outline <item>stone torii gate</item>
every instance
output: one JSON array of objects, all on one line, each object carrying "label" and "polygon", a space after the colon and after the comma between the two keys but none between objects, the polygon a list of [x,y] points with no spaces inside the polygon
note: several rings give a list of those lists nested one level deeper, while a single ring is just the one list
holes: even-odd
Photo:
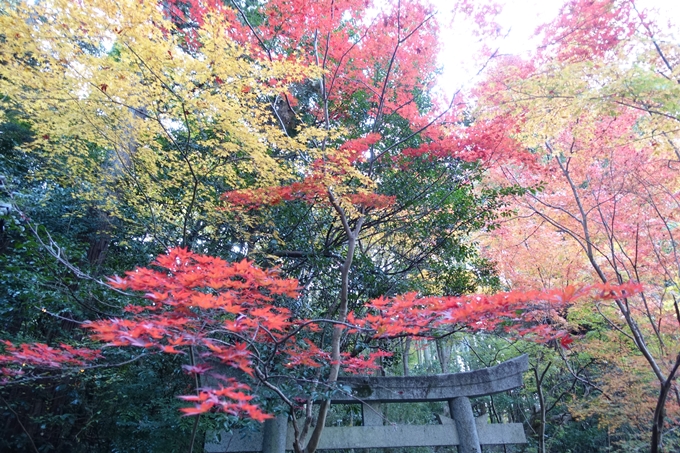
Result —
[{"label": "stone torii gate", "polygon": [[[343,377],[338,380],[338,390],[332,400],[333,404],[362,404],[363,426],[349,427],[325,427],[319,443],[318,450],[442,446],[459,446],[459,453],[481,453],[481,445],[494,445],[527,443],[521,423],[497,424],[488,424],[485,416],[475,419],[469,398],[490,395],[520,387],[523,383],[522,375],[528,368],[528,357],[524,355],[495,366],[474,371],[430,376],[384,377]],[[220,443],[206,443],[204,451],[212,453],[236,453],[247,452],[280,453],[293,449],[293,431],[284,415],[264,422],[262,430],[254,432],[238,431],[232,434],[222,433]],[[447,401],[453,419],[440,416],[440,425],[383,425],[382,404],[424,402],[429,401]]]}]

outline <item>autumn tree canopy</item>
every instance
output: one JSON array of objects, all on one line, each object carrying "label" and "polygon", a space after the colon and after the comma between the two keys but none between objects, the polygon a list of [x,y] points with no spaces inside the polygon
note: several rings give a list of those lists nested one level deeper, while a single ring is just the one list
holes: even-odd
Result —
[{"label": "autumn tree canopy", "polygon": [[640,281],[646,290],[636,297],[620,299],[611,304],[597,303],[588,307],[599,315],[597,321],[577,311],[567,322],[588,339],[582,346],[596,363],[607,364],[594,379],[601,391],[597,400],[578,404],[573,413],[599,413],[602,422],[616,429],[628,424],[639,427],[654,425],[653,452],[660,446],[665,415],[672,427],[677,422],[679,398],[673,383],[680,363],[677,340],[680,318],[677,303],[677,267],[676,232],[678,173],[678,49],[671,36],[651,20],[634,2],[572,2],[565,4],[559,19],[545,26],[544,46],[533,61],[507,59],[498,65],[479,89],[483,106],[479,113],[483,117],[516,119],[508,134],[537,156],[533,166],[514,163],[493,168],[495,182],[535,188],[515,199],[516,216],[488,238],[490,256],[504,256],[498,263],[501,277],[514,288],[543,288],[588,281],[615,282]]},{"label": "autumn tree canopy", "polygon": [[[574,383],[608,400],[633,388],[618,378],[629,369],[653,378],[640,384],[653,417],[632,407],[605,413],[593,398],[569,406],[575,415],[594,417],[616,431],[633,409],[641,436],[654,425],[653,441],[659,446],[665,422],[676,423],[677,400],[669,399],[677,370],[674,221],[677,150],[676,49],[633,2],[567,2],[559,18],[543,28],[544,44],[531,60],[489,57],[483,82],[467,95],[444,99],[435,94],[438,21],[435,8],[424,1],[150,1],[48,0],[35,3],[12,2],[0,8],[0,82],[3,203],[0,208],[3,309],[2,397],[20,434],[5,442],[9,448],[132,450],[128,442],[143,442],[149,451],[169,451],[158,439],[158,426],[184,433],[187,452],[200,448],[202,432],[286,413],[295,427],[295,451],[313,453],[330,416],[330,400],[340,373],[388,373],[400,359],[408,372],[412,337],[439,341],[464,331],[479,339],[491,334],[510,342],[531,341],[563,357],[566,368],[587,353],[602,372],[587,380],[573,371]],[[490,18],[498,5],[459,2],[454,10],[478,25],[480,36],[499,34]],[[35,419],[51,419],[48,435],[38,422],[22,425],[26,406],[36,402]],[[133,395],[136,401],[94,402],[98,394]],[[535,379],[542,406],[546,369]],[[72,412],[58,399],[75,394]],[[107,417],[123,420],[110,435]],[[591,306],[602,318],[582,317]],[[150,393],[158,404],[139,404]]]}]

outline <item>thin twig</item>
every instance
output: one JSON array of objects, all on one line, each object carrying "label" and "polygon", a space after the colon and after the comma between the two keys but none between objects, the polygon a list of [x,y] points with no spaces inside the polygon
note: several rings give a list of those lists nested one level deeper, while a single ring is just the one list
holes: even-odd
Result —
[{"label": "thin twig", "polygon": [[34,451],[37,453],[39,453],[39,452],[32,438],[23,424],[20,419],[17,413],[3,397],[0,397],[5,404],[15,417],[17,421],[29,440],[32,446]]}]

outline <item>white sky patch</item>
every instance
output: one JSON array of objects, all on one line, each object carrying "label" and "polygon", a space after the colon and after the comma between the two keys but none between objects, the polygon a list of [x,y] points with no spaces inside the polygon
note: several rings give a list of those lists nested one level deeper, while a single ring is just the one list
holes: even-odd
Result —
[{"label": "white sky patch", "polygon": [[521,55],[526,54],[536,47],[539,42],[535,32],[539,25],[549,21],[556,16],[563,2],[559,0],[514,0],[503,6],[502,12],[496,19],[501,28],[499,39],[492,43],[482,42],[483,38],[476,37],[473,33],[475,26],[468,18],[461,15],[453,19],[450,3],[446,0],[431,0],[438,12],[438,18],[441,24],[440,34],[441,50],[438,63],[444,69],[440,81],[440,87],[449,96],[458,89],[468,87],[475,82],[476,74],[482,70],[487,60],[481,53],[484,43],[494,52],[497,48],[499,54],[510,54]]},{"label": "white sky patch", "polygon": [[[481,56],[482,42],[472,34],[473,26],[468,18],[457,17],[451,26],[452,17],[450,0],[430,0],[437,10],[441,26],[440,33],[441,50],[438,60],[438,65],[444,69],[438,86],[447,97],[459,89],[470,87],[476,80],[476,75],[484,66],[486,59]],[[501,27],[501,38],[488,46],[493,50],[498,49],[498,54],[510,54],[527,57],[540,44],[540,38],[534,33],[539,26],[550,21],[558,15],[561,6],[566,2],[562,0],[510,0],[504,5],[501,13],[496,20]],[[639,10],[648,10],[652,18],[656,19],[659,26],[677,40],[680,20],[680,0],[635,0]],[[668,21],[674,21],[677,25],[673,28]]]}]

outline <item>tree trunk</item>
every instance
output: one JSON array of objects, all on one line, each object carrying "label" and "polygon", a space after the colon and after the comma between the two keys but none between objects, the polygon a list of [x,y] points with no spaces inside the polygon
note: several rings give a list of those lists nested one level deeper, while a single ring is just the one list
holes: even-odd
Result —
[{"label": "tree trunk", "polygon": [[678,354],[673,368],[668,377],[662,385],[660,391],[655,410],[652,430],[651,453],[660,453],[662,450],[662,438],[665,413],[665,403],[669,392],[672,386],[675,375],[680,365],[680,354]]},{"label": "tree trunk", "polygon": [[445,341],[447,340],[439,339],[435,341],[435,342],[438,359],[440,364],[441,372],[443,373],[447,373],[449,369],[449,363],[451,355],[451,348],[449,344]]},{"label": "tree trunk", "polygon": [[545,400],[542,388],[542,383],[548,370],[552,363],[550,361],[539,377],[538,370],[538,364],[533,370],[537,388],[537,394],[539,401],[540,427],[538,435],[539,435],[538,444],[538,453],[546,453],[545,440],[546,414],[546,407]]},{"label": "tree trunk", "polygon": [[412,338],[408,337],[404,339],[402,355],[403,371],[404,376],[409,376],[409,360]]},{"label": "tree trunk", "polygon": [[[341,280],[340,303],[336,321],[345,322],[347,317],[348,311],[349,281],[349,275],[357,242],[365,217],[359,217],[353,229],[349,225],[345,212],[339,204],[333,193],[329,189],[328,194],[331,204],[339,216],[347,237],[347,254],[341,269]],[[332,363],[327,381],[327,385],[331,386],[336,382],[339,375],[341,359],[341,342],[344,326],[334,325],[331,342],[331,357]],[[332,400],[328,399],[321,403],[315,426],[303,453],[315,453],[323,431]]]}]

